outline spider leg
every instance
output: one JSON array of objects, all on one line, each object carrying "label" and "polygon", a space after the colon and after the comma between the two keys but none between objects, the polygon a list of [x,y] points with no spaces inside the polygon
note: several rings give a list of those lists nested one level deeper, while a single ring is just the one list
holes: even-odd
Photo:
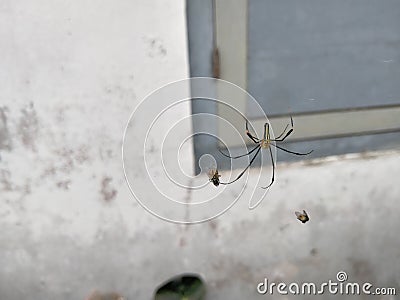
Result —
[{"label": "spider leg", "polygon": [[255,151],[260,145],[256,145],[256,147],[249,151],[249,152],[242,155],[237,156],[233,156],[233,157],[228,155],[224,153],[219,149],[218,150],[223,156],[233,159],[235,159],[245,156],[249,155]]},{"label": "spider leg", "polygon": [[246,171],[252,164],[259,153],[261,149],[261,146],[259,146],[257,151],[253,158],[251,160],[248,166],[239,174],[237,178],[230,182],[225,182],[227,183],[220,182],[220,184],[225,185],[227,185],[235,182],[241,178]]},{"label": "spider leg", "polygon": [[269,147],[269,149],[272,165],[272,178],[270,184],[265,187],[260,187],[264,189],[268,189],[274,182],[275,176],[275,165],[272,153],[271,147]]},{"label": "spider leg", "polygon": [[255,143],[259,143],[260,140],[257,137],[252,135],[248,129],[248,123],[246,119],[246,133],[249,138]]},{"label": "spider leg", "polygon": [[293,128],[291,128],[282,139],[275,139],[271,141],[276,141],[274,142],[279,141],[280,142],[285,140],[293,131]]},{"label": "spider leg", "polygon": [[270,144],[277,148],[288,153],[294,154],[297,155],[307,155],[313,152],[313,150],[309,151],[310,152],[304,153],[294,152],[279,146],[275,144],[271,144],[273,143]]},{"label": "spider leg", "polygon": [[293,120],[292,116],[290,116],[291,122],[291,128],[282,139],[281,137],[286,131],[289,125],[290,124],[287,124],[284,130],[279,136],[272,140],[270,141],[283,141],[293,132],[294,128],[293,126],[294,126]]},{"label": "spider leg", "polygon": [[286,134],[286,131],[289,126],[289,124],[287,124],[285,128],[280,135],[273,140],[274,142],[276,139],[280,139],[283,135],[285,132]]}]

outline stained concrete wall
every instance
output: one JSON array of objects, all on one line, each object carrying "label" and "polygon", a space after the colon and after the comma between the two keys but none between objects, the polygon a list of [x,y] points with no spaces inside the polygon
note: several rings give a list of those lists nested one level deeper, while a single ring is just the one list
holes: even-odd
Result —
[{"label": "stained concrete wall", "polygon": [[[398,152],[289,165],[280,165],[277,169],[277,180],[264,202],[255,211],[248,211],[246,193],[232,209],[218,219],[197,225],[177,225],[163,221],[146,212],[132,197],[125,181],[121,159],[122,134],[130,113],[145,95],[164,84],[187,76],[187,60],[184,1],[88,1],[72,2],[36,0],[28,2],[6,0],[0,3],[0,60],[0,156],[0,299],[83,299],[94,290],[117,291],[129,299],[150,299],[155,286],[170,276],[187,271],[201,273],[208,285],[208,299],[261,299],[269,297],[256,294],[256,285],[266,277],[275,282],[324,281],[335,278],[337,271],[345,270],[353,282],[371,281],[375,286],[400,286],[400,240],[398,236],[399,220],[399,156]],[[312,219],[303,225],[294,217],[294,210],[306,209]],[[221,194],[221,199],[238,196],[243,185],[233,185],[230,193]],[[132,155],[134,164],[142,159],[142,148],[137,145],[137,154]],[[354,296],[353,299],[396,299],[391,297]],[[178,112],[177,118],[190,114],[188,105]],[[190,200],[190,193],[177,194],[177,200]],[[145,188],[150,184],[138,173],[137,179]],[[143,134],[140,124],[134,124],[135,134]],[[253,181],[249,181],[244,189],[258,188]],[[324,295],[322,299],[337,299],[338,296]],[[190,149],[182,154],[191,160]],[[190,128],[185,128],[181,134],[190,134]],[[150,188],[147,197],[155,197]],[[274,295],[271,299],[287,299]],[[154,149],[161,147],[155,140]],[[310,296],[298,296],[300,300]]]},{"label": "stained concrete wall", "polygon": [[[158,250],[156,238],[164,232],[176,232],[176,227],[167,224],[145,212],[130,195],[123,174],[121,158],[121,147],[123,132],[131,112],[147,94],[167,83],[186,77],[188,73],[184,1],[56,1],[37,0],[33,1],[1,1],[0,8],[0,210],[0,299],[84,299],[93,289],[106,290],[119,290],[131,299],[146,299],[162,278],[148,273],[151,267],[156,275],[150,252]],[[189,105],[183,113],[188,115]]]}]

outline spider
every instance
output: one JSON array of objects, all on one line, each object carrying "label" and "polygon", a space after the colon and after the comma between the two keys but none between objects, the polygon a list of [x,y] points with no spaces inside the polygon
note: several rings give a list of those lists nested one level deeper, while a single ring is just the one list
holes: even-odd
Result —
[{"label": "spider", "polygon": [[[285,129],[283,131],[279,136],[274,139],[270,139],[269,123],[264,123],[264,129],[263,138],[261,139],[251,133],[248,128],[248,123],[246,119],[246,135],[257,145],[251,150],[247,153],[241,155],[235,156],[230,156],[224,153],[219,149],[219,152],[226,157],[233,159],[240,158],[246,156],[250,156],[255,150],[256,152],[249,164],[233,181],[224,183],[220,181],[220,184],[226,185],[231,184],[235,182],[241,178],[246,171],[252,164],[259,153],[260,153],[261,149],[268,149],[269,151],[272,163],[272,178],[270,183],[266,186],[261,188],[267,189],[274,183],[275,177],[275,165],[271,149],[271,145],[279,149],[288,153],[300,156],[308,155],[314,151],[312,150],[306,153],[302,153],[291,151],[282,147],[276,144],[278,142],[282,142],[292,133],[294,129],[293,118],[290,116],[291,123],[286,125]],[[288,129],[290,124],[290,129]]]}]

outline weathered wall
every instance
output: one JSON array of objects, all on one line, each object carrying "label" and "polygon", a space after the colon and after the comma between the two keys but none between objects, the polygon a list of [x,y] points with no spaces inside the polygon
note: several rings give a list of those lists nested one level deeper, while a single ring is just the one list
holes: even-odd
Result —
[{"label": "weathered wall", "polygon": [[[38,0],[28,2],[5,0],[0,3],[0,191],[0,299],[84,299],[93,289],[118,291],[129,299],[149,299],[156,285],[174,274],[186,271],[203,273],[208,285],[209,299],[267,299],[256,294],[256,286],[265,276],[276,282],[324,281],[335,278],[337,271],[347,271],[352,282],[368,281],[381,286],[400,287],[399,248],[399,157],[398,152],[338,161],[278,166],[277,179],[265,201],[254,211],[247,210],[247,199],[242,199],[229,211],[218,219],[198,225],[186,226],[167,223],[149,214],[131,197],[124,178],[121,159],[122,134],[130,113],[145,95],[164,84],[187,76],[184,1],[85,1],[73,2]],[[303,225],[295,219],[294,210],[306,209],[312,220]],[[237,196],[242,185],[232,185],[232,193],[221,193],[221,199]],[[142,160],[142,150],[139,146],[132,159]],[[177,117],[190,114],[188,104]],[[177,200],[187,200],[191,194],[181,194]],[[249,180],[246,189],[259,188]],[[149,182],[143,181],[139,173],[137,179],[145,187]],[[326,295],[322,299],[336,299],[340,297]],[[142,134],[140,124],[135,124],[138,134]],[[150,188],[147,197],[154,197]],[[191,152],[183,155],[191,159]]]},{"label": "weathered wall", "polygon": [[[136,292],[141,300],[152,291],[138,288],[148,280],[140,275],[151,265],[150,259],[140,256],[147,249],[140,246],[142,238],[154,244],[157,232],[167,225],[142,210],[130,195],[123,174],[121,158],[121,145],[124,128],[131,112],[143,97],[160,86],[187,76],[186,37],[184,1],[38,1],[6,1],[0,2],[0,229],[0,299],[83,299],[93,289],[107,290],[118,289],[134,297]],[[182,114],[189,113],[189,106]],[[149,288],[157,283],[149,282]]]}]

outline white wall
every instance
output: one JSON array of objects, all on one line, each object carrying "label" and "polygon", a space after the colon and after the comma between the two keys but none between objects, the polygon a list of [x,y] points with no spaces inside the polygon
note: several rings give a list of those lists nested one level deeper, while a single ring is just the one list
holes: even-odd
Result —
[{"label": "white wall", "polygon": [[[156,231],[168,225],[144,211],[130,195],[123,174],[121,158],[122,135],[131,112],[143,97],[157,88],[172,81],[184,78],[188,76],[185,10],[184,1],[55,1],[45,0],[23,1],[5,0],[0,3],[0,226],[0,299],[82,299],[94,289],[106,290],[115,289],[143,300],[160,280],[143,284],[149,280],[141,276],[150,263],[150,258],[139,242],[144,239],[149,243],[155,243]],[[189,105],[181,114],[189,114]],[[136,284],[145,285],[140,290]]]}]

